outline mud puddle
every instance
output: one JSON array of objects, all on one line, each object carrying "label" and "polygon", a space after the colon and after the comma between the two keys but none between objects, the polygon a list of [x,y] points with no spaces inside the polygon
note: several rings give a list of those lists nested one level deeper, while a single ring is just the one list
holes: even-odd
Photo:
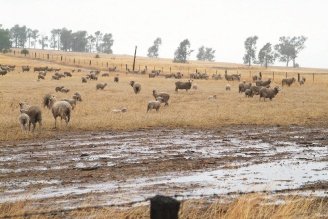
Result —
[{"label": "mud puddle", "polygon": [[265,191],[273,193],[288,190],[299,190],[306,194],[313,194],[323,196],[328,196],[327,191],[315,189],[304,190],[305,186],[309,184],[328,184],[328,131],[323,128],[306,128],[300,127],[282,128],[232,127],[219,130],[204,131],[200,130],[186,130],[182,129],[168,130],[161,129],[130,132],[106,132],[79,134],[38,142],[26,142],[15,145],[1,145],[0,150],[0,203],[24,200],[33,200],[36,206],[54,206],[59,209],[66,208],[73,208],[88,205],[122,205],[130,203],[141,202],[156,194],[161,194],[175,196],[181,199],[193,197],[207,197],[261,191]]}]

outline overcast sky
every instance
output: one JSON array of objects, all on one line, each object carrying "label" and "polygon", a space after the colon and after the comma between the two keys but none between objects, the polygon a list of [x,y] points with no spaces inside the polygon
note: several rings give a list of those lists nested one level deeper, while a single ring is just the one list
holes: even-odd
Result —
[{"label": "overcast sky", "polygon": [[[87,30],[89,34],[99,30],[105,33],[112,33],[114,40],[113,52],[117,54],[133,54],[134,46],[138,45],[138,55],[146,56],[148,50],[157,36],[163,38],[159,53],[160,57],[172,58],[175,50],[181,41],[187,38],[191,41],[191,48],[197,50],[200,46],[213,47],[216,51],[216,61],[241,63],[244,52],[244,40],[249,36],[255,35],[259,36],[258,49],[268,42],[276,44],[280,36],[292,36],[305,35],[308,39],[305,50],[301,53],[297,61],[301,66],[314,67],[328,67],[328,0],[211,0],[82,0],[0,0],[1,9],[0,22],[4,27],[9,28],[16,24],[25,25],[33,29],[39,29],[42,34],[49,34],[51,29],[66,27],[74,31],[81,30]],[[196,53],[195,51],[189,59],[195,59]]]}]

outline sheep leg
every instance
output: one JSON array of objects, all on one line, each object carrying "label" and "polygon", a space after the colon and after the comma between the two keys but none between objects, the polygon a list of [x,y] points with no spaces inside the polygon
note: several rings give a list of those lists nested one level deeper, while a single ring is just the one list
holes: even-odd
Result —
[{"label": "sheep leg", "polygon": [[28,129],[30,132],[31,122],[29,122],[29,127]]},{"label": "sheep leg", "polygon": [[34,132],[36,125],[36,123],[33,123],[33,128],[32,132]]}]

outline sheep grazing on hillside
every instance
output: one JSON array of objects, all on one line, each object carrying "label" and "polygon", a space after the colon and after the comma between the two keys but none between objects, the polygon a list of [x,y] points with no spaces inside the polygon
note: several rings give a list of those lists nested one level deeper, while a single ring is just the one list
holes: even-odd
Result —
[{"label": "sheep grazing on hillside", "polygon": [[57,86],[55,89],[56,92],[60,92],[64,87],[65,86]]},{"label": "sheep grazing on hillside", "polygon": [[212,95],[208,97],[209,100],[216,99],[217,99],[217,95]]},{"label": "sheep grazing on hillside", "polygon": [[21,113],[18,118],[19,123],[21,127],[22,131],[27,131],[28,129],[28,125],[30,120],[29,116],[25,113]]},{"label": "sheep grazing on hillside", "polygon": [[80,78],[82,79],[82,83],[87,83],[87,79],[84,77]]},{"label": "sheep grazing on hillside", "polygon": [[109,73],[104,73],[103,72],[102,77],[109,77]]},{"label": "sheep grazing on hillside", "polygon": [[28,66],[22,66],[22,72],[26,72],[25,71],[29,72],[30,71],[30,67]]},{"label": "sheep grazing on hillside", "polygon": [[73,111],[74,109],[75,108],[77,103],[76,99],[72,98],[74,99],[62,99],[62,101],[66,101],[67,102],[71,105]]},{"label": "sheep grazing on hillside", "polygon": [[34,132],[36,125],[36,123],[39,123],[39,127],[41,131],[42,121],[42,116],[41,109],[37,106],[30,106],[26,104],[21,102],[22,103],[19,103],[20,108],[20,112],[23,113],[27,114],[29,117],[29,130],[30,132],[31,123],[33,126],[32,132]]},{"label": "sheep grazing on hillside", "polygon": [[253,97],[254,95],[251,89],[246,89],[245,92],[245,96],[248,97]]},{"label": "sheep grazing on hillside", "polygon": [[279,91],[279,87],[271,88],[262,87],[260,90],[259,95],[260,93],[260,101],[262,97],[264,100],[264,102],[266,98],[269,98],[271,100],[277,95]]},{"label": "sheep grazing on hillside", "polygon": [[0,75],[2,76],[6,75],[8,71],[4,69],[3,70],[0,66]]},{"label": "sheep grazing on hillside", "polygon": [[109,72],[113,72],[116,71],[116,67],[117,69],[116,65],[114,68],[110,68],[109,66],[108,70]]},{"label": "sheep grazing on hillside", "polygon": [[[250,87],[250,91],[251,90],[253,95],[259,95],[259,92],[262,87],[263,89],[263,86],[256,86],[254,85]],[[269,88],[269,84],[268,86],[265,87],[268,88]]]},{"label": "sheep grazing on hillside", "polygon": [[52,80],[59,80],[61,78],[59,76],[55,75],[53,75],[52,78]]},{"label": "sheep grazing on hillside", "polygon": [[306,80],[303,76],[302,78],[299,82],[300,85],[304,85],[304,84]]},{"label": "sheep grazing on hillside", "polygon": [[282,79],[282,86],[286,85],[289,86],[290,86],[296,81],[294,77],[292,78]]},{"label": "sheep grazing on hillside", "polygon": [[177,87],[175,89],[176,93],[179,89],[183,89],[181,90],[185,89],[187,92],[190,88],[191,90],[192,85],[192,81],[190,80],[187,82],[183,82],[179,81],[175,82],[175,86]]},{"label": "sheep grazing on hillside", "polygon": [[56,99],[54,96],[50,95],[46,95],[44,98],[44,105],[48,107],[48,109],[51,109],[53,116],[55,120],[55,129],[56,127],[57,116],[61,118],[61,120],[64,119],[66,123],[67,126],[70,120],[72,108],[70,104],[66,101],[56,101]]},{"label": "sheep grazing on hillside", "polygon": [[162,100],[163,101],[161,97],[158,97],[155,101],[153,100],[148,102],[147,108],[147,112],[153,109],[156,109],[154,110],[159,111],[161,104]]},{"label": "sheep grazing on hillside", "polygon": [[100,90],[99,89],[103,90],[107,85],[107,83],[101,84],[103,83],[98,83],[96,86],[96,90]]},{"label": "sheep grazing on hillside", "polygon": [[72,96],[74,97],[71,97],[77,101],[82,102],[82,98],[80,94],[77,92]]},{"label": "sheep grazing on hillside", "polygon": [[[64,75],[67,77],[72,77],[72,74],[69,72],[64,72]],[[74,72],[73,69],[72,72]]]},{"label": "sheep grazing on hillside", "polygon": [[140,93],[141,89],[141,85],[138,83],[134,81],[130,81],[130,84],[133,89],[135,94],[136,94]]},{"label": "sheep grazing on hillside", "polygon": [[269,79],[265,81],[260,80],[256,81],[256,86],[261,86],[266,87],[271,84],[271,79]]},{"label": "sheep grazing on hillside", "polygon": [[239,85],[239,93],[241,93],[245,92],[246,89],[251,89],[249,88],[253,85],[250,83],[246,83],[244,80],[242,84],[241,82]]},{"label": "sheep grazing on hillside", "polygon": [[165,103],[164,107],[165,106],[168,106],[169,105],[168,102],[169,98],[170,100],[170,95],[168,93],[162,92],[158,92],[155,90],[153,90],[153,95],[156,100],[158,97],[161,97],[164,104]]},{"label": "sheep grazing on hillside", "polygon": [[67,88],[63,88],[59,91],[63,93],[67,93],[71,90]]},{"label": "sheep grazing on hillside", "polygon": [[42,75],[38,75],[38,80],[42,79],[43,80],[46,78]]},{"label": "sheep grazing on hillside", "polygon": [[230,91],[231,89],[231,85],[229,84],[227,84],[225,88],[226,91]]}]

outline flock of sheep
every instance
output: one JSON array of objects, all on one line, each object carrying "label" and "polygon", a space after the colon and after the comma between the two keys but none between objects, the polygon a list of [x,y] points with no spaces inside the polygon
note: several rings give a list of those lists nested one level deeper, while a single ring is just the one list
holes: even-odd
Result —
[{"label": "flock of sheep", "polygon": [[[71,119],[71,113],[74,109],[77,103],[83,101],[81,96],[77,91],[72,98],[57,100],[55,96],[48,94],[43,97],[43,106],[51,110],[55,123],[55,129],[57,125],[57,118],[59,117],[66,122],[66,126]],[[260,99],[264,100],[267,98],[271,100],[277,95],[280,90],[279,87],[270,88],[271,80],[272,79],[262,80],[262,75],[260,72],[259,75],[254,75],[251,82],[242,81],[239,85],[239,93],[245,93],[245,97],[252,97],[255,95],[259,95]],[[31,125],[33,125],[33,132],[38,122],[39,124],[40,130],[42,125],[42,115],[41,108],[37,106],[29,106],[28,104],[21,102],[19,104],[21,113],[18,119],[22,130],[31,130]],[[165,107],[169,105],[170,95],[165,92],[160,92],[156,90],[153,90],[153,94],[154,100],[150,100],[147,105],[147,112],[154,110],[158,111],[163,103]],[[44,80],[48,72],[55,71],[51,78],[53,80],[59,80],[64,77],[72,77],[73,70],[70,72],[59,73],[60,69],[44,67],[34,67],[34,72],[38,72],[37,81]],[[197,90],[197,85],[193,83],[193,79],[207,79],[210,77],[205,73],[196,72],[190,75],[190,80],[185,82],[179,81],[175,81],[175,91],[182,90],[188,90],[193,89]],[[86,83],[90,80],[98,80],[98,76],[100,75],[100,71],[90,71],[86,76],[82,77],[82,83]],[[237,74],[228,75],[226,70],[224,77],[227,81],[240,81],[241,75]],[[130,81],[130,84],[135,94],[139,94],[142,86],[139,82],[134,81]],[[282,86],[290,86],[296,82],[295,78],[282,79]],[[63,86],[57,86],[54,90],[57,92],[67,93],[71,90]],[[167,78],[182,78],[183,74],[179,72],[177,73],[163,75]],[[148,74],[150,79],[161,75],[161,71],[155,71],[155,70]],[[104,90],[108,83],[96,83],[96,90]],[[4,69],[8,72],[15,69],[15,66],[1,66],[0,72]],[[127,107],[112,110],[113,113],[122,113],[127,112]],[[219,74],[213,74],[212,79],[217,80],[221,80],[224,78]],[[22,72],[30,71],[30,66],[22,66]],[[114,82],[119,83],[119,76],[117,73],[114,78]],[[231,85],[227,84],[225,88],[227,92],[231,90]],[[301,86],[306,82],[304,77],[299,82]],[[208,99],[216,99],[217,95],[208,96]],[[110,68],[108,72],[115,72],[117,68]],[[110,73],[103,73],[101,77],[108,77]],[[81,73],[81,68],[76,71]]]}]

